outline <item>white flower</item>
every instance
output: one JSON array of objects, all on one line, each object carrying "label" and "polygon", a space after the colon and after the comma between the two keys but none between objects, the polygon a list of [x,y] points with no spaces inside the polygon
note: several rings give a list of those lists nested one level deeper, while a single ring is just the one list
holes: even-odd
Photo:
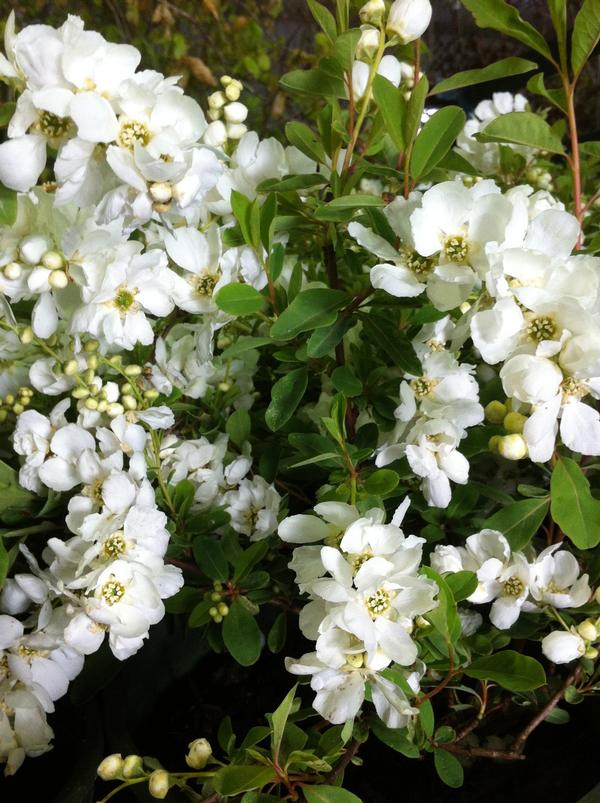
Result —
[{"label": "white flower", "polygon": [[580,569],[577,560],[571,553],[559,549],[557,545],[552,545],[543,551],[532,565],[531,595],[538,602],[549,605],[555,608],[575,608],[585,604],[590,597],[591,593],[587,573],[579,577]]},{"label": "white flower", "polygon": [[389,34],[398,38],[403,45],[420,38],[428,27],[432,16],[432,7],[429,0],[394,0],[390,8],[386,24],[386,29]]},{"label": "white flower", "polygon": [[[319,541],[332,541],[349,527],[360,515],[355,506],[339,502],[325,502],[316,505],[314,509],[317,516],[298,514],[283,519],[279,524],[278,533],[281,539],[287,543],[300,544],[307,544]],[[383,521],[383,511],[373,511],[377,516],[378,521]]]},{"label": "white flower", "polygon": [[545,656],[551,661],[556,664],[569,663],[580,658],[585,654],[586,646],[584,639],[575,632],[561,631],[553,631],[542,639],[542,650]]},{"label": "white flower", "polygon": [[557,365],[548,358],[526,354],[522,354],[510,358],[504,365],[500,372],[500,376],[506,396],[510,398],[514,397],[523,403],[542,404],[551,400],[556,395],[564,376]]},{"label": "white flower", "polygon": [[231,525],[235,531],[249,536],[252,541],[261,540],[277,530],[277,519],[281,498],[274,487],[257,474],[253,479],[243,479],[236,490],[230,491],[224,494],[223,501],[231,518]]}]

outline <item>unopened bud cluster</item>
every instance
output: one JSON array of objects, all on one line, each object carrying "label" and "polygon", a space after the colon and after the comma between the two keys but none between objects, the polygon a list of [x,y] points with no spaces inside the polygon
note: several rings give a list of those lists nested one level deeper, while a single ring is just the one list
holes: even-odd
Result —
[{"label": "unopened bud cluster", "polygon": [[18,415],[24,412],[25,408],[30,405],[34,392],[30,387],[20,387],[16,392],[7,394],[2,398],[0,398],[0,423],[5,422],[10,414]]},{"label": "unopened bud cluster", "polygon": [[385,26],[386,33],[393,39],[402,44],[406,44],[415,40],[422,36],[431,21],[432,11],[430,0],[394,0],[386,14],[386,8],[384,0],[370,0],[359,10],[359,16],[362,24],[380,28]]},{"label": "unopened bud cluster", "polygon": [[220,624],[229,613],[229,607],[223,600],[222,591],[223,587],[221,583],[215,580],[214,585],[214,591],[205,593],[205,599],[214,603],[210,608],[208,612],[215,623]]},{"label": "unopened bud cluster", "polygon": [[512,410],[511,400],[503,402],[493,399],[485,408],[485,417],[490,424],[503,425],[506,435],[495,435],[491,437],[488,444],[490,451],[500,454],[504,458],[515,461],[521,460],[527,456],[528,452],[527,446],[522,434],[528,417],[520,412]]},{"label": "unopened bud cluster", "polygon": [[214,147],[223,147],[228,141],[236,141],[242,138],[248,129],[245,124],[248,114],[248,108],[239,101],[243,87],[242,82],[227,75],[220,78],[223,89],[215,92],[209,96],[208,101],[209,108],[208,115],[211,121],[205,133],[204,138],[205,143]]}]

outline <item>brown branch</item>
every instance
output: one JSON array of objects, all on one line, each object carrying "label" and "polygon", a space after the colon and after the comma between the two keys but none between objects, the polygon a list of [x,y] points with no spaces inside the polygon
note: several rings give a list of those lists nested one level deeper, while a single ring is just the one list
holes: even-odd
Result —
[{"label": "brown branch", "polygon": [[510,751],[511,752],[475,747],[465,747],[457,745],[453,743],[433,744],[436,748],[445,750],[458,755],[475,758],[480,757],[501,760],[512,761],[525,760],[526,756]]},{"label": "brown branch", "polygon": [[346,748],[339,762],[330,773],[326,776],[325,783],[329,785],[334,785],[337,780],[346,768],[358,751],[360,747],[360,743],[353,738]]},{"label": "brown branch", "polygon": [[545,719],[552,710],[559,704],[563,697],[565,690],[571,685],[575,684],[580,677],[583,671],[582,666],[578,665],[576,669],[570,673],[557,692],[553,695],[545,706],[540,710],[520,733],[513,744],[511,750],[517,754],[521,753],[527,739],[531,734]]}]

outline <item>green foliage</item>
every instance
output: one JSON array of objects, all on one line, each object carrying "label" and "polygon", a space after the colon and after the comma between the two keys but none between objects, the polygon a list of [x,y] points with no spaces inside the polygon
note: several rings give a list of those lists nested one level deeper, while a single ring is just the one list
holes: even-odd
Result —
[{"label": "green foliage", "polygon": [[528,691],[538,688],[546,683],[546,678],[544,670],[541,664],[533,658],[521,654],[512,650],[503,650],[492,655],[479,658],[474,661],[464,669],[464,673],[470,677],[496,682],[501,686],[512,691]]},{"label": "green foliage", "polygon": [[553,519],[576,546],[582,549],[590,549],[600,544],[600,502],[592,496],[588,479],[574,460],[564,457],[557,462],[552,473],[551,488],[551,513]]}]

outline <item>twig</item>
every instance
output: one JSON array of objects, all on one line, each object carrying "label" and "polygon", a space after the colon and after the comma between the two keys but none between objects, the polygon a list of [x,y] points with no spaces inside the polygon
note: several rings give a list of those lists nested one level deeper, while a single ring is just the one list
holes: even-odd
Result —
[{"label": "twig", "polygon": [[515,753],[520,755],[527,739],[531,734],[545,719],[548,715],[559,703],[562,699],[565,691],[569,686],[575,684],[580,677],[583,671],[582,667],[580,664],[566,679],[557,692],[553,695],[545,706],[538,712],[517,737],[511,749]]},{"label": "twig", "polygon": [[465,747],[457,745],[453,743],[444,743],[440,744],[435,744],[435,748],[443,749],[451,753],[475,758],[478,757],[510,761],[526,760],[524,755],[510,751],[510,752],[476,747]]},{"label": "twig", "polygon": [[334,785],[337,780],[346,768],[358,751],[360,747],[360,743],[356,740],[352,739],[339,761],[332,771],[326,777],[325,782],[329,785]]}]

